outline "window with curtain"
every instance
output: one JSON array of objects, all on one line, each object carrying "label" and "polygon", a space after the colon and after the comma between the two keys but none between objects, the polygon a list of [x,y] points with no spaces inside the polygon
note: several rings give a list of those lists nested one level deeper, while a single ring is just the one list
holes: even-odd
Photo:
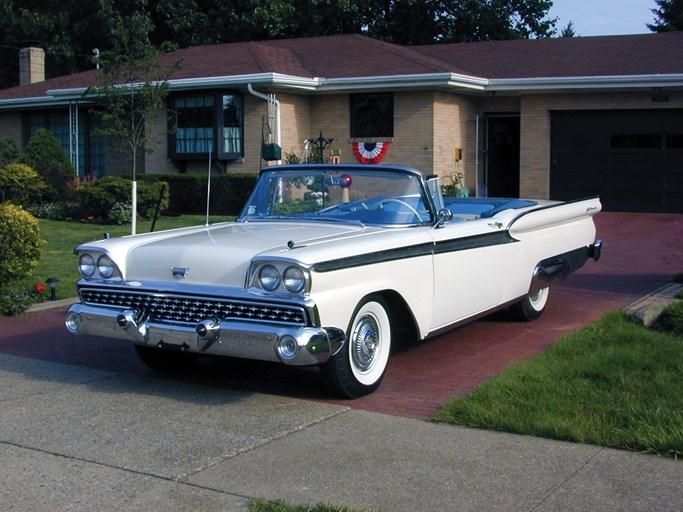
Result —
[{"label": "window with curtain", "polygon": [[192,159],[206,156],[210,151],[222,159],[236,159],[242,157],[243,137],[243,112],[241,95],[231,94],[207,94],[199,96],[177,96],[173,98],[173,105],[175,116],[175,129],[171,136],[173,156],[179,159]]}]

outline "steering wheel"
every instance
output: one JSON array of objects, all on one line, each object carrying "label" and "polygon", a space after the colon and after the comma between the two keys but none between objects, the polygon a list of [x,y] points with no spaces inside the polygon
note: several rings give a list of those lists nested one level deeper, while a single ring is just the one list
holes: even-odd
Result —
[{"label": "steering wheel", "polygon": [[409,204],[402,200],[394,198],[386,198],[377,203],[377,209],[380,209],[384,204],[389,203],[395,203],[400,205],[407,209],[421,222],[422,218],[417,210]]}]

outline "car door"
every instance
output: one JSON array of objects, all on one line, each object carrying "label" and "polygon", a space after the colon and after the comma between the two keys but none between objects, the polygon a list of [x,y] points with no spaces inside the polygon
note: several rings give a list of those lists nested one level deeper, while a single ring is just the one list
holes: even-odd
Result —
[{"label": "car door", "polygon": [[508,232],[502,224],[493,219],[478,219],[463,221],[451,221],[431,231],[434,244],[433,258],[434,274],[434,305],[431,326],[432,331],[483,312],[500,304],[502,299],[503,284],[510,275],[514,275],[517,257],[518,243],[510,237]]}]

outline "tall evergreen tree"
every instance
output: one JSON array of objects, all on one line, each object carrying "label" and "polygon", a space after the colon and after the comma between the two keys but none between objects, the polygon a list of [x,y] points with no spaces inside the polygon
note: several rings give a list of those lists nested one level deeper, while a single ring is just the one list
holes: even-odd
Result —
[{"label": "tall evergreen tree", "polygon": [[658,7],[651,10],[655,16],[655,21],[651,24],[646,25],[651,31],[656,32],[683,31],[683,0],[655,0]]}]

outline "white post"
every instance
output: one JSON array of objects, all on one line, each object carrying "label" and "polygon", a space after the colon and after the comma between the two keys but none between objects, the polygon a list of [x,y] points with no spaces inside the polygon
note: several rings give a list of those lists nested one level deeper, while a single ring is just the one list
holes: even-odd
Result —
[{"label": "white post", "polygon": [[137,208],[137,200],[136,202],[137,194],[137,183],[134,179],[132,182],[132,207],[131,232],[132,236],[136,234],[136,230]]}]

